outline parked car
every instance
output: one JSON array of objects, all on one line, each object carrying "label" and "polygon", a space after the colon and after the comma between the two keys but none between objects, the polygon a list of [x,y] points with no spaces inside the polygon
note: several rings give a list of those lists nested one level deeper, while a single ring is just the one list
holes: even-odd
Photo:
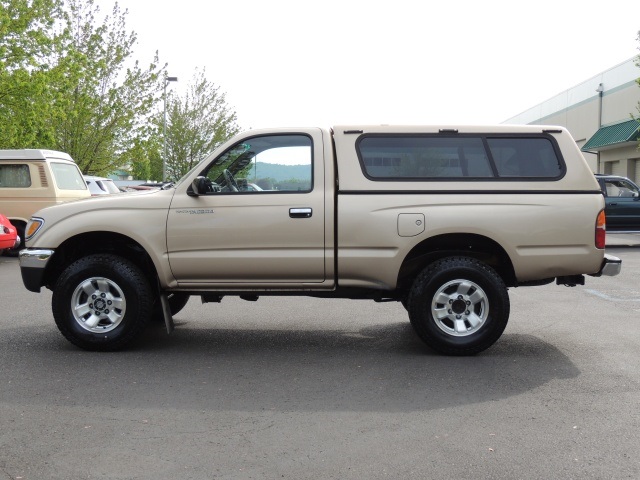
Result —
[{"label": "parked car", "polygon": [[127,185],[121,188],[123,191],[128,192],[144,191],[165,189],[173,186],[173,182],[148,182],[135,185]]},{"label": "parked car", "polygon": [[91,194],[91,196],[106,195],[118,193],[122,193],[120,189],[116,186],[112,179],[102,177],[94,176],[89,176],[85,175],[84,178]]},{"label": "parked car", "polygon": [[623,231],[627,232],[634,231],[640,231],[640,187],[628,178],[619,176],[609,175],[595,174],[604,195],[606,204],[605,208],[607,227],[607,231]]},{"label": "parked car", "polygon": [[150,190],[159,190],[160,188],[159,186],[155,187],[143,185],[128,185],[123,187],[123,191],[126,192],[149,191]]},{"label": "parked car", "polygon": [[17,233],[17,229],[12,225],[6,216],[0,214],[0,255],[6,250],[13,249],[20,245],[21,240]]},{"label": "parked car", "polygon": [[48,150],[28,149],[0,150],[0,210],[13,224],[22,240],[19,246],[6,253],[16,255],[19,249],[24,247],[26,225],[30,217],[37,211],[43,208],[70,201],[90,197],[90,193],[79,169],[71,157],[66,153]]}]

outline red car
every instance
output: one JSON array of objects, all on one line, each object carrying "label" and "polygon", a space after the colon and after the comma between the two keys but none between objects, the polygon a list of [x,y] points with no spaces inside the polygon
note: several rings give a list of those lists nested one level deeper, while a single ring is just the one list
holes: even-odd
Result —
[{"label": "red car", "polygon": [[11,249],[17,247],[20,243],[20,239],[15,228],[4,215],[0,214],[0,255],[4,250]]}]

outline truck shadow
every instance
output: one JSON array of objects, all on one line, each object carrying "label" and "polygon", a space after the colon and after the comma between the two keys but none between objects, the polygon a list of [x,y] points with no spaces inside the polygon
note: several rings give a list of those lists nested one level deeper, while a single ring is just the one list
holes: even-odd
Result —
[{"label": "truck shadow", "polygon": [[499,400],[535,389],[554,379],[572,379],[581,373],[570,360],[554,346],[532,335],[506,334],[490,349],[475,357],[446,357],[430,351],[417,339],[407,321],[365,327],[358,331],[203,328],[201,324],[183,324],[169,337],[161,327],[154,328],[130,350],[112,353],[84,352],[70,345],[53,329],[48,332],[13,332],[0,341],[0,347],[10,356],[12,350],[24,350],[17,339],[30,339],[29,353],[0,374],[4,379],[0,401],[26,403],[47,401],[62,404],[116,405],[133,408],[148,407],[223,411],[357,411],[398,412],[425,411]]}]

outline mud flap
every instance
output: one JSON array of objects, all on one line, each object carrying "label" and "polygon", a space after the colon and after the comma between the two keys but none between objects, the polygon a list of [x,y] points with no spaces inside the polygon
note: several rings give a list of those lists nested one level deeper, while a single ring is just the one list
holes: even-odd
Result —
[{"label": "mud flap", "polygon": [[160,293],[160,300],[164,319],[167,332],[169,335],[175,328],[175,327],[168,299],[166,293]]}]

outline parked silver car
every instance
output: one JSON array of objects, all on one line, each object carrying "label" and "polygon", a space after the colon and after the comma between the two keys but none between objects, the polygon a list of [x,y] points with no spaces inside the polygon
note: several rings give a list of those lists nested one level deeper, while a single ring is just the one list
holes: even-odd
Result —
[{"label": "parked silver car", "polygon": [[106,195],[118,193],[122,193],[120,189],[116,186],[112,179],[102,177],[94,176],[86,176],[85,174],[84,178],[86,182],[90,192],[92,196],[102,195]]}]

